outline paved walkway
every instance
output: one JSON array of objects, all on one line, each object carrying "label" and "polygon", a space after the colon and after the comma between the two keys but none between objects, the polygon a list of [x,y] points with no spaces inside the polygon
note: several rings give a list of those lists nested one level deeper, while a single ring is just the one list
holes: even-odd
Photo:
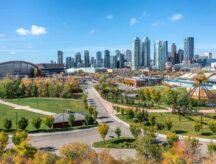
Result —
[{"label": "paved walkway", "polygon": [[28,106],[24,106],[16,104],[9,102],[3,101],[5,100],[0,100],[0,104],[2,104],[12,107],[16,110],[23,110],[31,112],[40,114],[45,115],[53,115],[57,113],[55,113],[49,112],[38,109],[32,108]]}]

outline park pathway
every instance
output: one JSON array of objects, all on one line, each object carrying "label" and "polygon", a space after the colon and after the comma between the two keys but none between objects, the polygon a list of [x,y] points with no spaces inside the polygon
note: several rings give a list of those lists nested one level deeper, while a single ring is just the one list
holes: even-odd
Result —
[{"label": "park pathway", "polygon": [[45,115],[52,115],[56,114],[56,113],[44,111],[39,109],[32,108],[28,106],[24,106],[16,104],[9,102],[3,101],[5,100],[0,99],[0,104],[6,105],[12,107],[16,110],[23,110],[31,112],[40,114]]}]

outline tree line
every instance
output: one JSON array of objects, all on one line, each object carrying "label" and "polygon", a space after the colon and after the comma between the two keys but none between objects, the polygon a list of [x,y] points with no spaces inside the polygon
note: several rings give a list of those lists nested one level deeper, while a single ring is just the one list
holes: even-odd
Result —
[{"label": "tree line", "polygon": [[26,78],[21,80],[17,79],[8,78],[0,81],[0,98],[6,98],[4,99],[12,98],[33,97],[53,97],[72,98],[75,93],[79,93],[83,91],[82,90],[79,85],[78,80],[72,77],[70,77],[65,80],[58,80],[49,78],[43,79],[30,79]]}]

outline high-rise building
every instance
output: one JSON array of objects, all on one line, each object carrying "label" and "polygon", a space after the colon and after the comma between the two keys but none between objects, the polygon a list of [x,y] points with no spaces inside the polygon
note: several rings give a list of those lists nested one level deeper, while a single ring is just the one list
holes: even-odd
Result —
[{"label": "high-rise building", "polygon": [[182,62],[184,59],[183,60],[184,56],[184,51],[181,49],[179,49],[178,52],[178,56],[179,60],[178,63],[182,63]]},{"label": "high-rise building", "polygon": [[119,64],[119,68],[124,68],[125,66],[125,61],[124,54],[120,53],[119,59],[118,60]]},{"label": "high-rise building", "polygon": [[132,70],[136,70],[140,68],[141,62],[141,42],[139,38],[140,37],[137,37],[133,40],[132,45],[132,59],[131,68]]},{"label": "high-rise building", "polygon": [[71,57],[67,57],[66,60],[66,68],[68,69],[72,67],[72,58]]},{"label": "high-rise building", "polygon": [[58,63],[59,64],[63,64],[63,51],[59,51],[61,50],[57,51],[58,61],[57,59]]},{"label": "high-rise building", "polygon": [[146,67],[150,67],[150,41],[148,37],[147,37],[143,39],[142,44],[142,66]]},{"label": "high-rise building", "polygon": [[105,50],[104,53],[104,67],[106,68],[110,68],[110,51],[109,50]]},{"label": "high-rise building", "polygon": [[93,57],[91,57],[91,62],[90,62],[92,67],[95,67],[96,63],[95,58]]},{"label": "high-rise building", "polygon": [[126,65],[129,66],[131,66],[131,59],[132,53],[131,55],[131,50],[127,49],[126,51],[125,49],[125,52],[124,56],[125,54],[125,59],[127,63]]},{"label": "high-rise building", "polygon": [[102,67],[103,65],[102,56],[102,52],[101,51],[97,51],[96,54],[96,67]]},{"label": "high-rise building", "polygon": [[170,60],[169,59],[168,44],[168,41],[163,41],[163,59],[162,57],[163,63],[165,63]]},{"label": "high-rise building", "polygon": [[74,58],[71,58],[71,67],[74,68],[75,66],[75,62]]},{"label": "high-rise building", "polygon": [[77,67],[81,67],[82,63],[81,57],[81,53],[79,52],[78,51],[75,55],[75,66]]},{"label": "high-rise building", "polygon": [[171,46],[171,51],[170,60],[172,64],[172,65],[177,64],[177,54],[176,50],[177,52],[176,48],[177,49],[175,44],[174,42]]},{"label": "high-rise building", "polygon": [[113,56],[111,56],[110,59],[110,68],[117,68],[117,56],[115,55]]},{"label": "high-rise building", "polygon": [[165,67],[166,60],[165,62],[166,55],[165,57],[166,53],[163,53],[166,51],[166,47],[165,44],[167,43],[157,40],[154,46],[154,61],[155,69],[159,70],[163,70]]},{"label": "high-rise building", "polygon": [[184,41],[184,61],[187,63],[191,63],[193,61],[194,53],[194,38],[192,37],[186,37]]},{"label": "high-rise building", "polygon": [[84,67],[90,67],[90,61],[89,52],[90,51],[86,50],[84,52]]}]

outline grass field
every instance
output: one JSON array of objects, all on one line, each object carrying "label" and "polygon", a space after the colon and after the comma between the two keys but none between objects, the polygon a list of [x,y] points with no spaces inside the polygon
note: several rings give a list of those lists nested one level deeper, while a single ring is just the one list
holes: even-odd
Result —
[{"label": "grass field", "polygon": [[[199,116],[189,116],[185,117],[181,116],[181,122],[179,119],[179,115],[174,114],[170,113],[149,113],[149,117],[154,116],[156,117],[156,122],[159,123],[163,123],[164,125],[164,120],[167,118],[171,119],[173,123],[173,127],[171,131],[175,132],[178,134],[193,136],[197,136],[198,137],[215,139],[216,138],[216,134],[212,134],[212,133],[209,128],[208,125],[209,122],[215,120],[216,114],[208,114],[209,117],[204,117],[203,115],[203,128],[199,131],[201,132],[195,132],[193,125],[195,121],[199,122],[201,119],[201,117]],[[126,116],[118,115],[118,117],[126,122],[131,123],[132,123],[132,120],[126,118]],[[167,134],[169,131],[164,129],[162,130],[158,130],[159,133]],[[210,118],[211,117],[213,118]]]},{"label": "grass field", "polygon": [[[22,117],[24,117],[28,119],[29,119],[29,125],[27,129],[28,130],[32,130],[34,129],[31,124],[31,119],[35,117],[39,117],[43,118],[43,115],[42,115],[35,113],[30,112],[23,110],[15,110],[14,108],[1,104],[0,105],[0,129],[3,129],[3,123],[6,118],[12,121],[12,129],[15,129],[16,127],[16,111],[17,113],[17,120],[18,120]],[[43,127],[42,125],[42,128],[46,128],[45,124]]]},{"label": "grass field", "polygon": [[72,110],[74,112],[82,112],[86,113],[85,108],[83,101],[80,99],[58,99],[40,98],[20,98],[16,99],[10,99],[6,100],[6,101],[21,105],[26,106],[28,106],[46,111],[57,113],[61,113],[64,109],[65,111],[68,109]]},{"label": "grass field", "polygon": [[117,139],[119,138],[115,138],[108,140],[97,142],[94,143],[93,146],[99,148],[110,148],[125,149],[131,149],[135,148],[136,144],[135,142],[136,142],[134,138],[130,138],[120,137],[122,138]]}]

